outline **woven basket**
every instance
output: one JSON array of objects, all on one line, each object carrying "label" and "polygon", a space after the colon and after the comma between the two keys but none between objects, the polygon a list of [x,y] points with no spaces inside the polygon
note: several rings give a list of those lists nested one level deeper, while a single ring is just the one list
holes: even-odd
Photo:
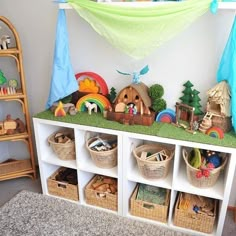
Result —
[{"label": "woven basket", "polygon": [[[64,160],[75,160],[76,155],[75,154],[75,147],[74,134],[73,130],[61,130],[54,133],[48,137],[48,141],[54,152],[55,152],[59,159]],[[56,143],[54,138],[56,133],[62,133],[69,137],[72,141],[68,143]]]},{"label": "woven basket", "polygon": [[32,168],[31,160],[29,159],[25,159],[23,160],[12,160],[5,162],[0,163],[0,176],[5,175],[11,173],[15,173],[23,171],[31,170]]},{"label": "woven basket", "polygon": [[92,186],[93,183],[96,182],[97,178],[99,178],[99,175],[95,175],[87,185],[85,188],[85,199],[87,204],[98,206],[104,208],[115,211],[119,210],[118,209],[118,199],[117,194],[105,193],[101,191],[94,190]]},{"label": "woven basket", "polygon": [[136,199],[138,191],[139,185],[137,185],[131,197],[130,202],[131,206],[130,209],[130,213],[133,215],[141,217],[146,218],[157,221],[164,222],[164,223],[167,222],[168,211],[170,196],[170,192],[169,190],[167,191],[165,205],[160,205]]},{"label": "woven basket", "polygon": [[174,221],[174,225],[181,227],[190,229],[195,230],[199,232],[210,233],[212,233],[213,230],[216,217],[217,207],[217,200],[214,200],[214,212],[213,216],[211,216],[204,214],[199,214],[194,212],[190,213],[189,211],[185,210],[179,209],[179,205],[180,199],[182,193],[180,193],[177,199],[176,206],[175,204]]},{"label": "woven basket", "polygon": [[61,167],[50,176],[47,181],[48,190],[49,194],[72,200],[74,201],[78,201],[79,199],[78,189],[78,185],[68,184],[70,183],[66,182],[57,181],[55,178],[59,171],[62,171],[67,168]]},{"label": "woven basket", "polygon": [[227,156],[223,157],[223,163],[217,168],[210,170],[210,174],[209,177],[202,176],[201,178],[197,178],[197,171],[198,173],[199,169],[195,168],[189,164],[189,158],[190,158],[189,154],[186,149],[183,148],[182,150],[182,154],[186,164],[186,169],[188,181],[194,186],[200,188],[207,188],[211,187],[215,185],[217,181],[221,171],[223,170],[227,162]]},{"label": "woven basket", "polygon": [[[92,142],[96,140],[99,137],[94,137],[89,139],[88,139],[86,143],[86,147],[88,150],[92,159],[96,166],[102,168],[107,169],[115,167],[117,164],[117,146],[114,148],[110,150],[106,151],[98,151],[92,150],[89,146]],[[101,136],[101,139],[108,140],[114,140],[114,138],[115,136],[108,135],[106,136]]]},{"label": "woven basket", "polygon": [[[157,144],[145,144],[147,145],[142,145],[133,149],[133,154],[136,158],[139,169],[143,177],[149,179],[156,179],[165,178],[168,174],[171,161],[174,155],[174,151],[170,147],[164,146]],[[165,160],[161,161],[153,161],[143,160],[140,158],[142,152],[149,152],[154,153],[162,151],[162,150],[166,150],[165,151],[168,156],[169,157]]]}]

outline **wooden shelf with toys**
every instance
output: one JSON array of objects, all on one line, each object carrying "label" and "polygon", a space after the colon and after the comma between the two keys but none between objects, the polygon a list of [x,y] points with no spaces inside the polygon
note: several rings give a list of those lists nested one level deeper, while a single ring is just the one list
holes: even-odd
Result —
[{"label": "wooden shelf with toys", "polygon": [[[193,108],[181,103],[176,103],[176,111],[163,108],[153,120],[146,120],[141,117],[152,113],[155,108],[149,98],[155,98],[157,94],[162,97],[164,92],[161,85],[155,84],[150,87],[147,95],[144,83],[127,86],[118,93],[112,88],[109,94],[105,81],[93,72],[81,72],[77,78],[80,89],[71,95],[69,103],[63,104],[63,100],[52,105],[51,109],[47,110],[36,115],[33,119],[43,193],[52,196],[61,197],[71,200],[68,196],[62,196],[58,193],[52,193],[48,184],[48,179],[62,168],[67,168],[76,170],[78,181],[76,189],[79,198],[76,203],[101,209],[123,216],[154,223],[186,232],[191,232],[200,235],[221,235],[229,199],[236,163],[236,158],[234,134],[225,130],[224,137],[219,134],[210,135],[198,131],[193,124],[196,119]],[[204,212],[200,220],[202,227],[204,223],[204,217],[209,218],[209,227],[197,229],[195,224],[183,225],[179,220],[178,210],[190,209],[179,200],[180,208],[176,209],[176,200],[186,192],[188,197],[193,195],[202,200],[201,205],[196,197],[190,198],[198,205],[193,214],[198,214],[200,208],[206,210],[205,204],[209,201],[217,204],[210,207],[209,212]],[[104,179],[110,178],[109,182],[116,183],[117,192],[111,196],[112,202],[106,202],[102,206],[88,199],[86,188],[91,186],[91,181],[95,178]],[[68,141],[67,131],[73,134],[72,139],[74,146],[74,157],[70,160],[66,160],[61,156],[65,150],[60,148],[55,151],[54,145],[64,146],[68,142],[56,143],[57,137],[62,135]],[[160,193],[163,205],[142,201],[136,201],[140,188],[151,189]],[[227,103],[223,102],[224,106],[212,106],[212,96],[209,96],[207,109],[214,114],[223,114],[227,109]],[[110,195],[111,191],[108,184],[101,181],[102,187],[94,190],[102,196]],[[109,117],[109,112],[131,116],[126,123],[121,115]],[[181,99],[186,100],[185,92],[190,90],[185,89]],[[147,67],[143,67],[141,75],[148,71]],[[187,120],[182,120],[186,116],[185,111],[189,111]],[[183,86],[192,87],[189,81]],[[216,122],[219,127],[225,122]],[[111,150],[106,148],[107,143],[111,146]],[[193,105],[198,106],[198,98]],[[194,92],[196,99],[199,92]],[[71,113],[68,107],[73,108]],[[185,199],[188,205],[191,203]],[[87,75],[82,78],[81,74]],[[218,87],[222,88],[222,83]],[[210,95],[212,90],[208,90]],[[228,97],[226,93],[223,97]],[[115,200],[117,205],[113,205]],[[138,122],[136,123],[136,114]],[[157,214],[161,211],[161,215]]]},{"label": "wooden shelf with toys", "polygon": [[[152,223],[196,235],[209,235],[220,236],[222,232],[236,165],[236,151],[235,135],[226,124],[229,116],[227,109],[228,103],[224,101],[223,106],[209,93],[207,111],[211,115],[202,116],[205,120],[202,125],[201,133],[198,128],[204,119],[196,120],[199,106],[198,91],[190,89],[193,85],[188,81],[184,86],[186,87],[180,103],[176,103],[176,110],[166,109],[166,102],[162,97],[165,90],[158,84],[148,87],[139,80],[140,76],[148,72],[147,65],[140,72],[130,73],[119,73],[125,75],[133,75],[133,81],[117,94],[113,86],[109,94],[105,80],[93,72],[83,72],[75,75],[80,89],[71,95],[69,103],[62,101],[52,104],[50,109],[35,115],[33,119],[41,180],[43,193],[50,196],[67,199],[81,205],[111,212],[122,216]],[[61,168],[74,169],[77,175],[76,187],[73,191],[73,195],[79,195],[76,199],[71,197],[70,188],[65,190],[66,194],[62,196],[61,191],[53,191],[49,180],[56,175],[58,180]],[[69,160],[65,160],[63,153],[68,147],[73,154]],[[69,4],[62,3],[58,5],[62,9],[71,9]],[[185,99],[193,97],[193,106]],[[222,128],[207,131],[213,126]],[[64,179],[64,184],[70,184],[69,179]],[[60,186],[60,180],[56,181],[55,186]],[[211,125],[206,128],[206,119]],[[226,10],[223,4],[218,7]],[[74,134],[70,138],[68,132]],[[179,218],[181,212],[184,218]],[[58,136],[63,137],[59,142]],[[187,94],[190,90],[193,94]],[[153,102],[158,99],[158,103]]]},{"label": "wooden shelf with toys", "polygon": [[[2,152],[0,159],[0,181],[22,177],[36,178],[36,173],[32,140],[30,120],[30,115],[28,111],[28,105],[22,57],[22,51],[19,37],[14,27],[8,19],[0,15],[0,58],[2,66],[0,72],[0,99],[1,103],[0,132],[0,143]],[[8,79],[4,72],[5,72],[5,65],[11,63],[12,58],[15,61],[16,65],[12,70],[16,79]],[[15,150],[22,150],[18,152]]]}]

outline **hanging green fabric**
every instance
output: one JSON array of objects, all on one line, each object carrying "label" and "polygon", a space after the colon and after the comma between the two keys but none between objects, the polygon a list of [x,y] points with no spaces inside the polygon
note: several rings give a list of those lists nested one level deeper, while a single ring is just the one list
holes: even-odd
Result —
[{"label": "hanging green fabric", "polygon": [[126,4],[120,5],[99,3],[86,0],[68,0],[68,2],[78,13],[84,19],[93,27],[95,31],[105,38],[115,47],[134,58],[140,59],[148,55],[152,52],[159,46],[183,30],[199,17],[209,10],[211,0],[189,0],[177,2],[169,2],[165,4],[151,4],[148,6],[136,6],[141,4],[139,3],[132,7]]}]

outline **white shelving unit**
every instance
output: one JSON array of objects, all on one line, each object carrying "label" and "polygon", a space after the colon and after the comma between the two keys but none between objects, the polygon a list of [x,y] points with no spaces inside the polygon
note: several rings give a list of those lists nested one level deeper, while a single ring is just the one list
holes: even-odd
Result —
[{"label": "white shelving unit", "polygon": [[[77,170],[78,180],[79,201],[73,203],[84,205],[90,207],[95,207],[90,205],[86,204],[84,192],[85,187],[95,174],[99,174],[117,178],[118,182],[118,211],[116,212],[96,207],[96,208],[107,211],[126,217],[144,221],[192,234],[197,235],[209,235],[220,236],[222,232],[235,170],[236,162],[236,150],[232,148],[223,147],[205,144],[158,137],[154,136],[100,128],[96,127],[73,124],[37,118],[33,118],[35,133],[38,158],[43,193],[48,196],[47,179],[60,167],[67,167]],[[175,226],[173,222],[175,204],[178,192],[186,192],[212,198],[219,200],[219,206],[217,218],[214,229],[213,234],[206,234],[199,232]],[[181,153],[183,147],[193,148],[194,147],[228,153],[229,157],[226,167],[224,171],[219,178],[216,185],[210,188],[204,189],[197,188],[193,186],[188,182],[186,174],[186,167],[183,159]],[[130,214],[130,198],[137,183],[142,183],[165,188],[170,190],[170,203],[168,211],[168,218],[167,223],[163,223],[134,216]],[[164,179],[156,180],[148,180],[142,177],[139,172],[136,161],[132,153],[133,148],[139,145],[151,142],[174,146],[175,153],[168,176]],[[117,167],[110,169],[104,169],[96,167],[92,161],[85,145],[87,138],[96,134],[111,134],[117,136],[118,143],[118,163]],[[75,135],[76,151],[76,161],[63,161],[58,159],[47,142],[47,138],[54,132],[64,128],[73,129]],[[125,4],[130,7],[154,4],[167,4],[167,2],[143,3],[138,2],[126,3],[113,2],[103,4]],[[223,2],[219,4],[219,9],[226,10],[236,10],[236,3],[231,3]],[[58,3],[60,9],[73,9],[70,5],[66,3]]]},{"label": "white shelving unit", "polygon": [[[77,170],[78,178],[78,190],[80,198],[78,204],[89,206],[85,201],[84,188],[95,174],[99,174],[117,178],[118,182],[118,211],[116,212],[96,207],[99,209],[111,212],[118,215],[153,223],[178,230],[199,235],[221,235],[229,199],[236,163],[236,150],[232,148],[223,147],[164,138],[155,136],[138,134],[115,130],[105,129],[96,127],[73,124],[37,118],[33,118],[38,156],[38,160],[42,185],[44,195],[49,195],[47,185],[47,178],[60,167],[68,167]],[[178,191],[191,193],[213,198],[219,200],[219,208],[214,230],[213,234],[206,234],[178,227],[173,224],[174,208]],[[220,176],[215,186],[205,189],[197,188],[193,186],[188,182],[186,174],[186,167],[181,154],[183,147],[188,148],[199,147],[199,148],[228,153],[229,157],[227,164],[224,171]],[[130,197],[137,183],[143,183],[168,189],[171,191],[167,223],[163,223],[133,216],[130,213]],[[151,142],[158,143],[166,145],[170,145],[175,148],[175,153],[169,173],[165,179],[155,180],[148,180],[142,177],[139,172],[136,161],[132,153],[133,148],[142,144]],[[109,169],[104,169],[96,167],[92,161],[90,155],[85,146],[87,138],[97,134],[111,134],[117,136],[118,144],[118,164],[115,168]],[[48,143],[47,138],[54,132],[64,128],[73,129],[75,135],[76,153],[76,161],[62,161],[53,153],[51,148]]]}]

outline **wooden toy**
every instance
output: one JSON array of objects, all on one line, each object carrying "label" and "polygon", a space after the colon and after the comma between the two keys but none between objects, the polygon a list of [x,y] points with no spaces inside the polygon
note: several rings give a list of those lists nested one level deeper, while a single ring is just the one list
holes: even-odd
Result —
[{"label": "wooden toy", "polygon": [[149,126],[152,124],[155,118],[155,113],[151,111],[150,106],[151,108],[151,99],[148,94],[148,87],[143,83],[141,82],[137,84],[133,83],[121,90],[111,107],[111,110],[107,111],[107,120],[114,120],[124,124],[137,124]]},{"label": "wooden toy", "polygon": [[[105,96],[108,94],[108,87],[105,80],[98,74],[93,72],[80,72],[82,73],[77,73],[75,76],[79,84],[79,86],[81,82],[79,82],[84,80],[83,84],[82,82],[82,87],[83,88],[79,87],[79,91],[82,92],[84,92],[86,89],[88,91],[85,92],[94,93],[94,91],[89,91],[87,89],[91,88],[95,88],[93,87],[96,86],[95,91],[97,90],[96,88],[100,89],[95,93],[99,93]],[[93,86],[92,84],[88,84],[88,82],[93,83]]]},{"label": "wooden toy", "polygon": [[87,101],[85,101],[85,106],[88,110],[88,113],[90,116],[93,110],[96,114],[97,112],[97,104],[95,103],[91,103]]},{"label": "wooden toy", "polygon": [[[61,103],[63,104],[63,108],[65,112],[70,114],[71,115],[76,115],[77,111],[77,109],[76,109],[74,104],[72,103],[64,103],[66,104]],[[57,107],[58,107],[59,103],[54,103],[50,109],[54,114]]]},{"label": "wooden toy", "polygon": [[86,77],[84,80],[79,81],[79,91],[81,92],[94,93],[98,93],[99,91],[99,87],[97,86],[95,81],[90,79]]},{"label": "wooden toy", "polygon": [[8,135],[17,133],[21,133],[25,132],[25,126],[23,122],[18,118],[15,120],[11,118],[11,115],[7,115],[6,118],[6,120],[2,121],[0,121],[0,135],[4,135],[8,134]]},{"label": "wooden toy", "polygon": [[7,35],[3,35],[0,39],[0,50],[4,50],[8,49],[10,42],[11,42],[10,38],[11,37]]},{"label": "wooden toy", "polygon": [[26,130],[25,126],[23,122],[23,121],[18,118],[15,120],[15,121],[17,125],[16,127],[16,131],[19,133],[24,133]]},{"label": "wooden toy", "polygon": [[101,94],[87,94],[79,99],[76,104],[76,108],[79,112],[83,112],[87,110],[86,103],[87,102],[91,103],[96,104],[98,108],[99,108],[101,113],[103,113],[103,111],[108,109],[111,105],[110,101],[104,96]]},{"label": "wooden toy", "polygon": [[66,113],[63,107],[63,103],[60,101],[58,104],[57,108],[55,109],[54,114],[56,117],[66,116]]},{"label": "wooden toy", "polygon": [[7,81],[7,80],[3,72],[2,71],[1,69],[0,71],[0,85],[4,85]]},{"label": "wooden toy", "polygon": [[[226,81],[222,81],[215,86],[211,89],[207,91],[208,99],[206,109],[206,113],[200,125],[199,131],[203,133],[211,133],[214,137],[223,138],[222,131],[225,133],[225,132],[229,132],[232,128],[230,104],[231,103],[230,90],[228,85]],[[214,131],[215,134],[218,133],[218,135],[213,135],[212,130],[208,131],[212,126],[221,128]]]},{"label": "wooden toy", "polygon": [[[183,128],[187,131],[194,134],[195,132],[193,128],[193,124],[194,120],[193,121],[194,115],[194,110],[195,108],[185,104],[176,102],[176,119],[175,123],[171,123],[178,127],[182,127]],[[189,113],[189,117],[186,121],[181,119],[182,118],[184,118],[180,115],[182,114],[182,109],[183,109]]]},{"label": "wooden toy", "polygon": [[156,116],[156,120],[157,122],[170,123],[175,123],[176,119],[176,115],[174,110],[170,109],[166,109],[158,113],[157,118]]}]

